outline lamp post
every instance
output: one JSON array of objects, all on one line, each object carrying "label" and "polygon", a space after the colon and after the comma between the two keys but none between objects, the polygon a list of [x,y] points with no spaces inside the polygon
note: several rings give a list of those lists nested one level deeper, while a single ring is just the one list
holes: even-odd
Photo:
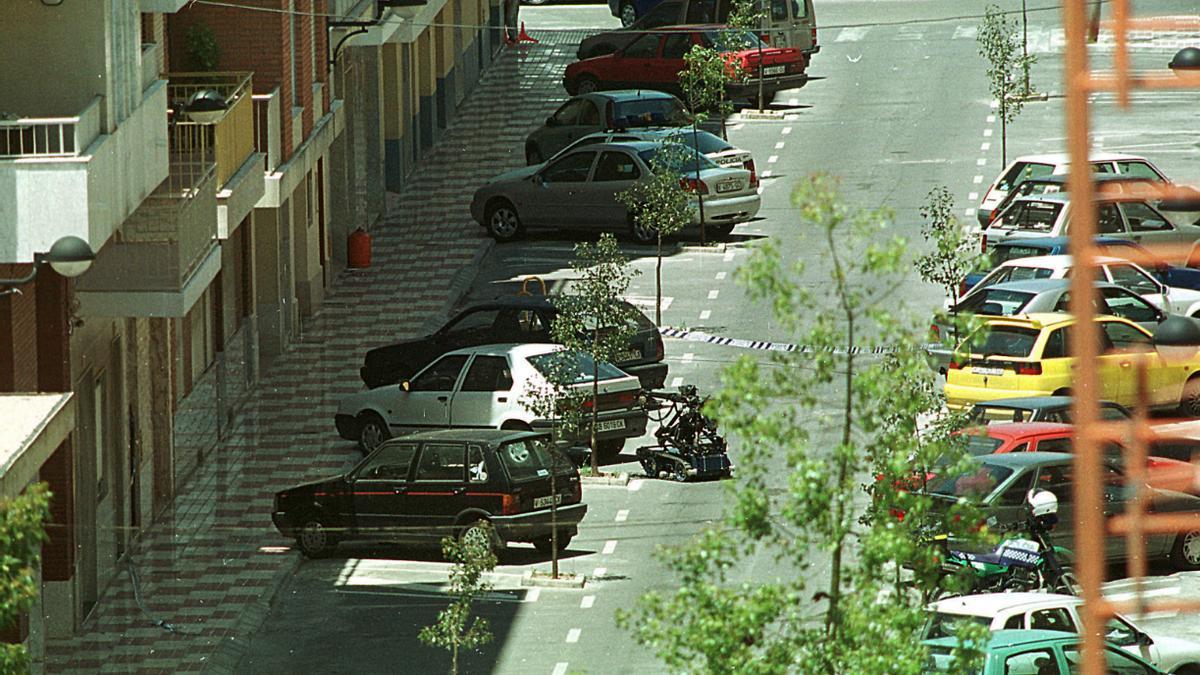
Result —
[{"label": "lamp post", "polygon": [[1200,48],[1192,47],[1187,47],[1178,51],[1167,66],[1178,74],[1181,71],[1200,71]]},{"label": "lamp post", "polygon": [[46,253],[34,253],[33,269],[25,277],[12,279],[0,279],[0,288],[14,288],[25,284],[33,280],[44,263],[49,265],[54,271],[62,276],[71,278],[80,276],[89,269],[96,256],[87,242],[77,236],[64,236],[56,241]]}]

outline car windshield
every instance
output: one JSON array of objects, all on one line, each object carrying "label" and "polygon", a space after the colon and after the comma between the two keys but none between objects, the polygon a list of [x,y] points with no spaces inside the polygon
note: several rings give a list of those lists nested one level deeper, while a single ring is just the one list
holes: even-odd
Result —
[{"label": "car windshield", "polygon": [[559,475],[570,471],[571,461],[549,446],[543,438],[526,438],[506,443],[499,447],[498,454],[510,477],[514,482],[549,476],[552,467],[556,467]]},{"label": "car windshield", "polygon": [[690,123],[690,119],[681,102],[673,98],[660,98],[656,99],[643,99],[615,102],[613,112],[613,125],[617,127],[674,126],[682,126]]},{"label": "car windshield", "polygon": [[1063,206],[1060,202],[1022,201],[1016,203],[1003,213],[996,225],[998,229],[1012,229],[1045,232],[1050,231],[1057,220]]},{"label": "car windshield", "polygon": [[928,485],[928,491],[933,494],[947,497],[975,499],[981,499],[992,493],[995,488],[1006,480],[1013,472],[1011,468],[989,464],[980,464],[977,469],[956,475],[940,475],[934,478]]},{"label": "car windshield", "polygon": [[566,350],[552,352],[529,357],[528,360],[543,377],[550,379],[560,372],[564,384],[578,384],[591,381],[593,377],[593,364],[595,364],[600,381],[628,377],[624,372],[606,361],[594,362],[591,356],[581,352]]},{"label": "car windshield", "polygon": [[1029,356],[1040,332],[1039,330],[1017,326],[993,325],[972,335],[970,342],[971,353],[983,355],[984,357],[999,356],[1014,358],[1021,358]]},{"label": "car windshield", "polygon": [[736,30],[730,29],[723,31],[705,31],[702,36],[706,47],[720,47],[721,51],[732,52],[757,49],[761,46],[767,47],[753,32],[746,30]]},{"label": "car windshield", "polygon": [[[720,167],[717,164],[693,149],[687,148],[683,153],[672,153],[665,156],[669,159],[668,168],[672,171],[678,173],[695,172],[698,166],[701,171]],[[642,150],[639,155],[647,165],[653,167],[653,162],[660,153],[661,148]]]},{"label": "car windshield", "polygon": [[1024,308],[1035,295],[1032,293],[998,289],[990,287],[973,294],[957,306],[957,311],[996,316],[1011,316],[1021,313]]},{"label": "car windshield", "polygon": [[967,440],[966,449],[969,454],[973,456],[979,456],[991,454],[1003,444],[1003,440],[980,434],[969,434]]},{"label": "car windshield", "polygon": [[942,612],[934,612],[926,622],[923,639],[936,639],[956,636],[956,630],[962,623],[976,624],[989,628],[992,621],[990,617],[951,614]]}]

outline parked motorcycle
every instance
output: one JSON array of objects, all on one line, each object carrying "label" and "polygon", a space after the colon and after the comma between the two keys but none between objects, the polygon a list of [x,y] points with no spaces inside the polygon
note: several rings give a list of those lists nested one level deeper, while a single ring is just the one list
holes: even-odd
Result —
[{"label": "parked motorcycle", "polygon": [[[952,548],[951,543],[945,535],[934,538],[943,550],[941,586],[950,593],[957,592],[966,594],[983,592],[1036,591],[1077,594],[1078,586],[1075,576],[1065,561],[1071,556],[1069,551],[1050,542],[1049,535],[1057,521],[1057,497],[1049,491],[1034,489],[1027,494],[1026,503],[1029,513],[1027,520],[1028,538],[1013,538],[1002,541],[990,552],[975,553]],[[951,583],[949,579],[956,579],[958,583]]]}]

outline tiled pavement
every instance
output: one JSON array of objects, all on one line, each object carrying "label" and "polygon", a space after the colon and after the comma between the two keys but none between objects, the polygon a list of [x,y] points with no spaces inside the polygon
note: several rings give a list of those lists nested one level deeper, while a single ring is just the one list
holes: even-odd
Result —
[{"label": "tiled pavement", "polygon": [[46,672],[228,672],[236,663],[252,631],[264,617],[273,589],[300,563],[298,555],[270,524],[272,493],[276,489],[338,471],[360,456],[351,443],[339,439],[331,423],[338,397],[361,388],[356,371],[364,350],[391,338],[420,333],[424,322],[437,319],[455,286],[471,279],[470,268],[487,243],[482,229],[471,221],[467,208],[474,186],[485,177],[523,163],[522,142],[525,134],[563,99],[559,78],[582,35],[559,33],[537,36],[543,43],[508,51],[492,65],[406,189],[374,231],[373,267],[345,273],[335,282],[320,312],[306,322],[301,341],[269,367],[237,416],[229,435],[182,484],[172,509],[143,535],[128,559],[138,579],[143,608],[139,607],[128,566],[110,583],[76,637],[48,641]]}]

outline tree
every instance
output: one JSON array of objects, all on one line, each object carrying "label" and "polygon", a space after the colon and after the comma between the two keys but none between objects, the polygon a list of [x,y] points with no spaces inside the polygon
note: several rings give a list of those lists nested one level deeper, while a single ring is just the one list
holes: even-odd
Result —
[{"label": "tree", "polygon": [[557,297],[554,302],[557,312],[551,327],[551,335],[555,341],[589,357],[592,383],[591,418],[589,425],[592,471],[599,475],[598,456],[600,452],[596,437],[599,389],[599,362],[612,361],[623,351],[627,350],[636,325],[633,314],[637,310],[621,301],[637,271],[631,268],[613,236],[605,232],[594,245],[584,242],[576,245],[573,269],[580,277],[571,284],[571,292]]},{"label": "tree", "polygon": [[[906,280],[905,243],[890,233],[890,213],[850,209],[839,199],[833,179],[819,175],[801,184],[792,197],[801,214],[803,231],[814,233],[820,245],[821,282],[806,275],[803,261],[786,261],[773,243],[764,244],[736,274],[751,299],[768,305],[775,323],[811,350],[771,353],[769,369],[744,356],[723,371],[723,388],[709,404],[725,430],[744,443],[730,511],[721,526],[706,530],[689,545],[659,553],[678,580],[678,590],[645,594],[632,613],[621,613],[618,620],[672,668],[709,673],[917,673],[928,657],[916,636],[924,620],[925,591],[940,581],[940,562],[926,535],[940,531],[965,540],[987,536],[975,508],[938,501],[917,488],[932,465],[946,472],[961,470],[969,460],[955,435],[922,431],[917,420],[941,405],[939,390],[919,348],[922,333],[901,315],[895,294]],[[787,569],[775,576],[737,582],[732,578],[757,553]],[[828,554],[829,581],[816,588],[809,586],[817,552]],[[858,355],[885,346],[891,350],[882,358]],[[968,643],[962,651],[966,661],[979,655]],[[836,400],[836,413],[821,412]]]},{"label": "tree", "polygon": [[[952,303],[958,295],[958,287],[967,274],[980,267],[986,260],[986,254],[981,253],[977,238],[970,234],[954,214],[955,206],[953,197],[947,187],[939,186],[932,189],[928,194],[926,203],[920,208],[920,214],[926,221],[921,230],[924,239],[933,244],[933,249],[916,258],[915,265],[921,280],[941,286]],[[956,305],[952,305],[952,324],[955,330],[959,330]]]},{"label": "tree", "polygon": [[498,562],[486,538],[465,538],[461,541],[451,537],[442,539],[442,547],[445,557],[454,563],[450,576],[449,594],[454,598],[448,607],[439,612],[436,623],[422,628],[418,638],[426,644],[445,648],[451,653],[451,673],[458,674],[458,658],[460,649],[473,649],[488,643],[493,639],[489,624],[485,618],[477,617],[472,621],[470,616],[471,606],[474,600],[490,591],[493,585],[484,579],[484,574],[492,571]]},{"label": "tree", "polygon": [[676,233],[692,223],[689,195],[684,187],[684,178],[680,169],[686,162],[688,148],[676,134],[667,138],[651,161],[652,176],[647,180],[636,183],[616,197],[631,211],[634,221],[634,227],[646,233],[653,233],[656,243],[655,287],[656,291],[655,314],[655,324],[661,327],[663,239]]},{"label": "tree", "polygon": [[1017,68],[1025,69],[1036,60],[1036,56],[1027,55],[1017,56],[1018,40],[1015,21],[1010,21],[1005,13],[995,5],[988,5],[984,19],[977,36],[980,55],[988,62],[987,74],[990,92],[997,101],[1002,133],[1002,164],[1007,166],[1006,131],[1007,124],[1013,121],[1022,108],[1023,100],[1012,92],[1014,72]]},{"label": "tree", "polygon": [[[51,495],[45,482],[30,486],[22,495],[12,499],[0,499],[0,629],[10,628],[23,613],[29,610],[37,596],[38,587],[36,570],[41,556],[41,545],[46,539],[44,524],[49,517],[49,502]],[[0,642],[0,673],[25,672],[29,670],[29,656],[23,644],[8,644]]]}]

